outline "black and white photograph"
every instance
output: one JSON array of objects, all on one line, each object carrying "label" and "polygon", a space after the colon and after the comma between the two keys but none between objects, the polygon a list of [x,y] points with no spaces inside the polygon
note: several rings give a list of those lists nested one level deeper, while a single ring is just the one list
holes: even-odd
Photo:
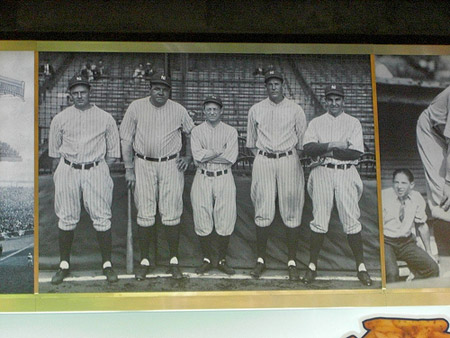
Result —
[{"label": "black and white photograph", "polygon": [[34,52],[24,52],[1,51],[0,56],[0,200],[0,294],[32,294],[34,290]]},{"label": "black and white photograph", "polygon": [[376,78],[382,185],[383,230],[387,288],[448,288],[450,284],[450,165],[448,116],[450,112],[450,56],[426,55],[378,55],[376,59]]},{"label": "black and white photograph", "polygon": [[85,53],[39,52],[39,293],[135,292],[354,289],[381,289],[381,276],[371,64],[369,55],[166,53]]}]

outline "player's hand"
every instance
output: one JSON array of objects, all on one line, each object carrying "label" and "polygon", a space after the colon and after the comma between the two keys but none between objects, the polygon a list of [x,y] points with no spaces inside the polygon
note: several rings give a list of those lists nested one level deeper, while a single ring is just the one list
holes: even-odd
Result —
[{"label": "player's hand", "polygon": [[450,183],[445,182],[443,190],[443,195],[441,201],[440,206],[444,211],[448,211],[450,208]]},{"label": "player's hand", "polygon": [[177,160],[176,161],[178,170],[183,171],[183,172],[186,171],[192,161],[192,157],[188,156],[184,156],[177,158]]},{"label": "player's hand", "polygon": [[126,178],[128,188],[132,189],[132,191],[135,187],[136,179],[134,168],[127,168],[125,174],[125,180]]}]

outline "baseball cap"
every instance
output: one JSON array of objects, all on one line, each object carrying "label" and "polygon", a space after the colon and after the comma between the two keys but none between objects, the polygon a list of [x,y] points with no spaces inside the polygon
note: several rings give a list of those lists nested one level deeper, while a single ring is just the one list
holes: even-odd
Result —
[{"label": "baseball cap", "polygon": [[325,96],[332,95],[330,94],[338,95],[344,97],[344,91],[342,86],[337,84],[330,84],[332,85],[328,85],[325,89]]},{"label": "baseball cap", "polygon": [[221,98],[220,97],[215,95],[211,95],[211,96],[206,97],[203,102],[203,106],[204,105],[207,103],[211,103],[209,102],[215,103],[219,105],[221,106],[219,107],[223,107],[223,103]]},{"label": "baseball cap", "polygon": [[275,70],[269,70],[264,74],[265,80],[266,83],[269,79],[274,78],[280,79],[283,83],[284,79],[281,73]]},{"label": "baseball cap", "polygon": [[150,82],[153,86],[153,84],[163,84],[169,87],[169,88],[173,87],[171,85],[171,79],[167,76],[164,74],[156,74],[158,75],[154,75],[150,80]]},{"label": "baseball cap", "polygon": [[69,80],[68,89],[70,90],[73,86],[78,85],[84,85],[90,88],[91,86],[88,80],[84,77],[80,75],[75,75]]}]

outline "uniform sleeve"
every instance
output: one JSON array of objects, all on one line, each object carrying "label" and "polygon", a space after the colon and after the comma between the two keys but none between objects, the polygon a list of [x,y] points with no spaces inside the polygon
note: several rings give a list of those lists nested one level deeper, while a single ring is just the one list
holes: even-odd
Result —
[{"label": "uniform sleeve", "polygon": [[61,120],[59,115],[56,115],[52,121],[50,126],[49,137],[49,156],[54,158],[58,158],[61,157],[59,150],[62,144],[63,140],[63,133],[60,119]]},{"label": "uniform sleeve", "polygon": [[249,148],[256,148],[257,133],[256,122],[254,118],[254,109],[253,107],[249,110],[248,117],[247,130],[247,134],[246,147]]},{"label": "uniform sleeve", "polygon": [[134,138],[135,136],[137,123],[135,107],[134,103],[131,103],[126,112],[120,126],[120,138],[125,141],[132,143],[134,142]]},{"label": "uniform sleeve", "polygon": [[445,128],[443,133],[444,135],[447,139],[447,143],[450,143],[450,117],[449,119],[450,111],[450,87],[448,87],[447,90],[447,94],[444,100],[445,100],[444,105],[446,112],[447,119],[446,120]]},{"label": "uniform sleeve", "polygon": [[414,221],[416,223],[425,223],[427,219],[426,211],[426,203],[424,199],[420,193],[416,192],[415,197],[417,206]]},{"label": "uniform sleeve", "polygon": [[184,133],[189,135],[194,127],[195,127],[195,125],[192,119],[185,108],[183,108],[182,119],[182,125],[183,131]]},{"label": "uniform sleeve", "polygon": [[359,120],[355,120],[355,121],[352,132],[349,139],[350,143],[349,149],[355,150],[364,153],[364,145],[362,128],[361,124]]},{"label": "uniform sleeve", "polygon": [[108,157],[116,158],[120,158],[120,141],[118,129],[115,121],[113,117],[109,115],[106,131],[106,137],[107,153],[106,153]]},{"label": "uniform sleeve", "polygon": [[306,129],[306,130],[303,137],[303,145],[305,145],[309,143],[315,143],[319,142],[318,136],[315,130],[315,120],[311,121]]},{"label": "uniform sleeve", "polygon": [[303,140],[307,125],[306,118],[305,114],[302,108],[303,107],[297,106],[299,107],[295,120],[295,130],[298,140],[297,146],[295,147],[299,150],[303,150]]},{"label": "uniform sleeve", "polygon": [[202,162],[206,154],[207,150],[203,148],[200,141],[200,137],[199,128],[195,127],[196,128],[192,129],[191,136],[191,149],[192,155],[195,161],[200,162]]},{"label": "uniform sleeve", "polygon": [[227,160],[233,164],[236,162],[238,155],[238,135],[237,130],[233,128],[231,132],[229,134],[227,138],[226,144],[226,148],[221,157]]}]

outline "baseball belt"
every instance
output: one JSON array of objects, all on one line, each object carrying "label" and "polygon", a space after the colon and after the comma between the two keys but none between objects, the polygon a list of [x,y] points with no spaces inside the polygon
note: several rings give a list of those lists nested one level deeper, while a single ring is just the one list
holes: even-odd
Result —
[{"label": "baseball belt", "polygon": [[333,164],[330,163],[322,165],[328,168],[337,169],[348,169],[352,167],[354,165],[352,164]]},{"label": "baseball belt", "polygon": [[275,159],[276,159],[289,156],[293,154],[293,152],[292,150],[286,151],[288,152],[277,153],[273,153],[265,152],[261,150],[258,150],[258,154],[264,156],[268,158]]},{"label": "baseball belt", "polygon": [[98,161],[87,163],[80,164],[72,162],[64,158],[64,162],[71,167],[75,169],[82,170],[88,170],[94,167],[99,166],[97,165],[101,162],[99,161]]},{"label": "baseball belt", "polygon": [[207,171],[203,169],[201,169],[201,173],[209,177],[216,177],[224,175],[228,173],[228,169],[226,169],[222,171]]},{"label": "baseball belt", "polygon": [[149,157],[142,155],[138,153],[136,153],[136,156],[140,158],[148,161],[157,162],[162,162],[171,160],[177,157],[178,155],[179,154],[174,154],[166,157],[156,158]]}]

